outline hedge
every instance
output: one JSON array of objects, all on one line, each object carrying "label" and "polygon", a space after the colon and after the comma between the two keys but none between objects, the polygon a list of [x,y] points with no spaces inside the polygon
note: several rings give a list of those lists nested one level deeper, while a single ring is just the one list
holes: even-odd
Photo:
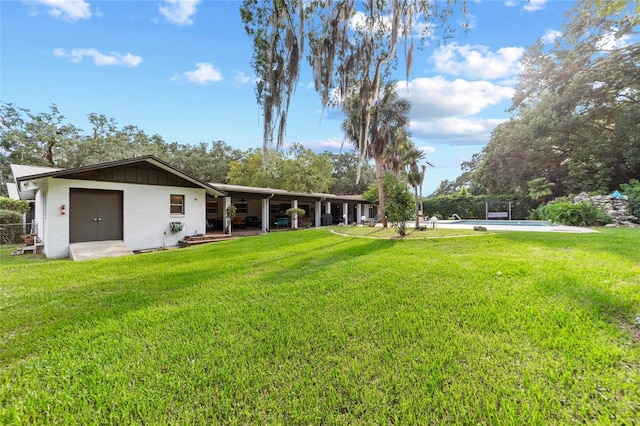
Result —
[{"label": "hedge", "polygon": [[512,201],[511,212],[511,218],[515,220],[525,220],[529,215],[530,211],[537,207],[537,202],[525,196],[503,195],[480,195],[476,196],[468,195],[445,195],[441,196],[429,198],[423,200],[423,211],[425,217],[435,216],[441,219],[449,219],[455,214],[464,219],[486,219],[486,210],[485,203],[490,202],[489,212],[501,211],[508,211],[508,202]]},{"label": "hedge", "polygon": [[20,200],[16,200],[9,198],[0,196],[0,210],[8,210],[20,213],[21,214],[28,213],[30,206],[29,202]]}]

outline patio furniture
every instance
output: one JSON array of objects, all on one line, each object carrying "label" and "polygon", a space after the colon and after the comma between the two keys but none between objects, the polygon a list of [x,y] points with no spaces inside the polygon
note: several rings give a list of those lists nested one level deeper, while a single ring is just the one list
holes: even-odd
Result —
[{"label": "patio furniture", "polygon": [[282,218],[277,218],[274,222],[274,224],[278,230],[280,226],[287,227],[289,226],[289,219],[286,217],[280,217]]}]

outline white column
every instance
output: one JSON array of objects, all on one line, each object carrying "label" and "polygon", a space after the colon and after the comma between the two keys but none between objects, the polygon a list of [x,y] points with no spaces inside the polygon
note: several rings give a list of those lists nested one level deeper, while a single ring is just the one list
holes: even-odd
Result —
[{"label": "white column", "polygon": [[231,205],[231,197],[224,197],[223,204],[223,228],[225,233],[229,233],[231,232],[230,225],[230,221],[228,217],[227,210]]},{"label": "white column", "polygon": [[[297,213],[293,215],[292,214],[291,220],[292,218],[292,225],[291,223],[292,229],[298,229],[298,215]],[[293,200],[292,207],[293,208],[297,209],[298,207],[298,200],[296,199],[297,200]]]},{"label": "white column", "polygon": [[261,200],[262,204],[261,214],[262,228],[262,232],[265,233],[268,231],[269,227],[269,198],[265,198]]},{"label": "white column", "polygon": [[315,204],[314,223],[315,228],[316,227],[320,227],[321,225],[321,212],[322,202],[320,201],[316,201]]},{"label": "white column", "polygon": [[362,204],[358,203],[356,206],[357,209],[356,214],[356,222],[357,224],[361,224],[362,222]]},{"label": "white column", "polygon": [[[326,204],[326,208],[325,213],[327,214],[331,214],[332,216],[332,207],[331,202],[327,201]],[[331,225],[332,225],[332,223],[328,224]]]},{"label": "white column", "polygon": [[348,221],[349,215],[349,207],[348,203],[343,203],[343,223],[345,226],[349,224],[349,219]]}]

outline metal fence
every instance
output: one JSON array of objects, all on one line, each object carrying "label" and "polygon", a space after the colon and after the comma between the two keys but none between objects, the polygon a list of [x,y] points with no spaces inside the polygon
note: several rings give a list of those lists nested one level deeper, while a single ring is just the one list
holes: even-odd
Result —
[{"label": "metal fence", "polygon": [[32,223],[22,223],[6,224],[0,223],[0,245],[11,245],[24,244],[27,235],[37,233],[36,225]]}]

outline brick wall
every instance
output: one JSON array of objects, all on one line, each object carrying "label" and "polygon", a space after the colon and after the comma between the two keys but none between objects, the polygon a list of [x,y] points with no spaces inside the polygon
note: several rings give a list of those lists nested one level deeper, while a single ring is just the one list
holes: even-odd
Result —
[{"label": "brick wall", "polygon": [[[43,204],[42,220],[46,222],[40,229],[40,237],[44,243],[44,251],[48,258],[68,257],[69,233],[69,212],[73,207],[69,205],[69,193],[71,188],[114,190],[123,191],[123,237],[126,244],[133,250],[140,250],[176,245],[183,236],[206,232],[205,189],[129,184],[49,178],[46,182],[40,184],[41,190],[46,199]],[[170,194],[181,194],[185,196],[185,215],[171,215],[169,211]],[[187,224],[181,232],[171,232],[169,224],[173,221]],[[61,207],[64,203],[67,211],[65,215],[61,215]]]}]

